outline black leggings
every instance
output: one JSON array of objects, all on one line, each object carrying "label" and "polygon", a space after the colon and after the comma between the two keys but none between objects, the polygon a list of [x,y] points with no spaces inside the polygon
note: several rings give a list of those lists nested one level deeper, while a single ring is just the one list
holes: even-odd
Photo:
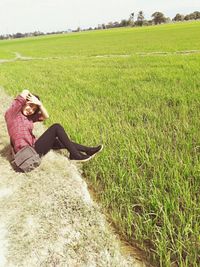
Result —
[{"label": "black leggings", "polygon": [[68,150],[72,156],[77,157],[75,156],[80,155],[80,151],[87,153],[90,149],[90,147],[85,146],[72,142],[69,138],[63,127],[59,124],[57,123],[55,124],[54,124],[50,127],[39,137],[35,143],[35,149],[37,153],[41,156],[45,155],[46,154],[52,149],[62,149],[64,148]]}]

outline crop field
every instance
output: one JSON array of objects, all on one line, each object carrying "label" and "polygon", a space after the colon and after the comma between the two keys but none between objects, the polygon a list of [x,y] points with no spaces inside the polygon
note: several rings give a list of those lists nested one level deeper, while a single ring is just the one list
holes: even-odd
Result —
[{"label": "crop field", "polygon": [[26,88],[35,93],[39,94],[50,115],[49,119],[45,122],[47,126],[57,122],[63,125],[73,140],[88,145],[104,144],[103,152],[83,166],[85,177],[112,221],[123,238],[145,251],[150,261],[156,266],[195,266],[200,266],[200,156],[200,21],[138,28],[126,28],[76,33],[23,39],[0,41],[0,83],[10,95],[15,95]]}]

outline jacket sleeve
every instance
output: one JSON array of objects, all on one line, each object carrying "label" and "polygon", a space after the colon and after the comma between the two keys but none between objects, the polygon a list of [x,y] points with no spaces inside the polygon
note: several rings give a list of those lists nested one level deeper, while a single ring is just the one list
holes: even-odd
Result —
[{"label": "jacket sleeve", "polygon": [[25,105],[26,101],[21,95],[18,95],[13,101],[11,105],[8,109],[5,114],[5,118],[7,115],[11,115],[14,116],[21,111],[23,106]]}]

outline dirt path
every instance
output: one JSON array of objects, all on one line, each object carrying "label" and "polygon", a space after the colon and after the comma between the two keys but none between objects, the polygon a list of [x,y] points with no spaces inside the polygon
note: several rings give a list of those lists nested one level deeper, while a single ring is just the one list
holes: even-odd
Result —
[{"label": "dirt path", "polygon": [[[45,156],[40,167],[29,174],[15,173],[9,163],[10,153],[8,137],[3,115],[11,100],[0,87],[0,97],[1,101],[0,114],[0,222],[0,267],[32,267],[45,266],[49,267],[53,266],[74,267],[121,267],[126,266],[139,267],[146,266],[129,255],[121,252],[120,245],[101,212],[99,207],[92,200],[87,189],[87,186],[81,176],[81,166],[72,165],[65,156],[52,151]],[[44,131],[43,125],[39,125],[36,132],[37,135]]]},{"label": "dirt path", "polygon": [[11,62],[20,61],[40,60],[56,60],[60,59],[79,58],[124,58],[134,56],[143,56],[141,57],[148,56],[159,56],[178,55],[184,55],[199,54],[200,52],[200,50],[186,50],[182,51],[171,51],[173,52],[166,51],[162,51],[142,52],[138,52],[131,54],[105,54],[101,55],[81,56],[75,56],[75,55],[60,57],[61,56],[45,57],[29,57],[21,55],[19,52],[14,52],[15,56],[14,58],[10,59],[0,59],[0,64]]}]

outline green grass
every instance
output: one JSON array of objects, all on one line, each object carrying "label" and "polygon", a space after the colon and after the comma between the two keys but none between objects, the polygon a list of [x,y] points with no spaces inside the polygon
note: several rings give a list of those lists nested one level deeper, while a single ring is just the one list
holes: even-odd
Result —
[{"label": "green grass", "polygon": [[[0,65],[0,83],[10,94],[15,95],[25,87],[40,95],[51,116],[47,122],[47,126],[57,121],[64,125],[67,131],[74,140],[90,145],[94,145],[103,142],[105,146],[104,151],[92,161],[84,165],[85,175],[95,190],[97,195],[107,210],[112,220],[126,240],[143,248],[156,265],[164,266],[171,266],[173,262],[180,266],[200,266],[200,235],[199,202],[200,170],[199,166],[200,140],[199,122],[200,106],[200,82],[199,78],[200,54],[187,55],[143,56],[136,55],[137,52],[198,50],[200,46],[199,22],[139,28],[132,28],[54,36],[0,42],[0,56],[6,51],[19,52],[24,56],[44,57],[59,56],[57,59],[12,62]],[[120,54],[130,54],[130,57],[117,57],[97,58],[93,55],[107,55]]]},{"label": "green grass", "polygon": [[198,50],[200,42],[199,31],[200,26],[198,22],[194,22],[190,23],[185,23],[173,25],[173,24],[148,27],[138,28],[115,29],[102,31],[93,31],[89,32],[73,33],[65,35],[56,35],[44,37],[45,36],[40,37],[21,39],[17,39],[10,41],[0,41],[0,56],[3,51],[19,52],[26,56],[32,56],[39,57],[43,56],[47,57],[52,56],[85,56],[111,54],[131,54],[144,51],[146,52],[151,51],[169,51]]}]

